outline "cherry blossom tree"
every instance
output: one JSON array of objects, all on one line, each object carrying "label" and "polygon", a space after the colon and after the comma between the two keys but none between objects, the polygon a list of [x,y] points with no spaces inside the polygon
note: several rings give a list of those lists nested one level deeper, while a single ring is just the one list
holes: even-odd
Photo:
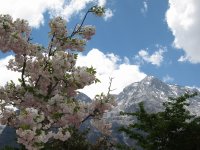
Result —
[{"label": "cherry blossom tree", "polygon": [[[98,16],[102,16],[105,10],[101,7],[95,6],[87,11],[80,25],[76,25],[76,26],[71,34],[67,29],[66,20],[60,17],[53,18],[49,23],[50,30],[49,37],[50,39],[47,47],[33,43],[31,39],[31,29],[26,20],[19,19],[13,20],[11,16],[7,15],[0,15],[0,50],[3,52],[13,51],[15,57],[9,61],[7,68],[13,71],[20,72],[22,77],[18,79],[20,84],[16,84],[12,81],[8,82],[5,86],[0,87],[0,100],[1,106],[0,123],[6,125],[16,128],[17,142],[23,145],[27,150],[35,150],[44,148],[45,144],[50,143],[54,140],[67,141],[73,133],[70,132],[72,128],[79,128],[87,119],[92,118],[91,123],[104,134],[109,135],[111,125],[101,118],[105,112],[110,110],[115,103],[113,98],[109,93],[106,95],[97,95],[93,101],[89,104],[76,99],[77,89],[81,89],[88,85],[99,82],[95,75],[96,71],[93,67],[80,67],[76,66],[76,61],[78,57],[78,52],[82,52],[86,43],[95,33],[95,27],[88,25],[83,25],[88,14],[92,13]],[[10,105],[16,107],[17,111],[8,107]]]}]

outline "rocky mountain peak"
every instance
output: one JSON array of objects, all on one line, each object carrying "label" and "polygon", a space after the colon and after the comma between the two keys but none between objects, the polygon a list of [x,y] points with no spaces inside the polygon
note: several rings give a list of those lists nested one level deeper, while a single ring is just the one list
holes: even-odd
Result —
[{"label": "rocky mountain peak", "polygon": [[170,90],[168,88],[170,87],[165,83],[157,78],[153,76],[146,76],[142,81],[141,79],[140,85],[142,85],[148,87],[148,88],[151,87],[159,89],[162,88],[160,89],[166,88],[166,90]]},{"label": "rocky mountain peak", "polygon": [[150,81],[157,79],[153,76],[147,76],[142,80],[140,81],[145,82],[152,82]]}]

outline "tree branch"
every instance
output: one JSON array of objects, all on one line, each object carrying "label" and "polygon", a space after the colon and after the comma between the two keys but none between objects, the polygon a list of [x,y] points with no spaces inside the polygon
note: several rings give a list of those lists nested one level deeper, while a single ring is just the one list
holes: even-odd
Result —
[{"label": "tree branch", "polygon": [[55,33],[53,33],[53,35],[51,39],[50,45],[48,46],[48,50],[49,54],[48,52],[48,57],[50,57],[52,55],[51,50],[52,52],[52,47],[53,47],[52,43],[55,37]]},{"label": "tree branch", "polygon": [[108,90],[107,95],[110,95],[110,92],[116,89],[111,89],[113,78],[111,77],[108,79],[110,80]]},{"label": "tree branch", "polygon": [[21,78],[22,82],[22,86],[26,89],[26,85],[24,77],[26,65],[26,59],[27,61],[26,56],[26,54],[23,54],[24,59],[22,71]]},{"label": "tree branch", "polygon": [[94,114],[89,114],[88,116],[81,121],[81,123],[85,123],[84,122],[91,117],[94,117]]}]

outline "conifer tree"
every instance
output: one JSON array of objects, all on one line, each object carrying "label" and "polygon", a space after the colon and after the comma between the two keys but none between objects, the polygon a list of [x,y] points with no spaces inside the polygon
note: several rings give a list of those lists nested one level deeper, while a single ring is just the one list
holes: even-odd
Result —
[{"label": "conifer tree", "polygon": [[131,113],[122,113],[122,115],[129,115],[136,117],[136,122],[132,123],[128,126],[124,126],[119,129],[123,132],[130,138],[136,140],[137,145],[135,147],[128,147],[131,149],[137,149],[138,146],[145,150],[200,150],[200,117],[193,115],[185,108],[189,105],[186,100],[197,95],[197,93],[193,94],[185,94],[182,96],[175,98],[169,98],[169,101],[163,104],[165,108],[163,112],[151,113],[146,112],[143,102],[139,104],[139,110],[135,112]]}]

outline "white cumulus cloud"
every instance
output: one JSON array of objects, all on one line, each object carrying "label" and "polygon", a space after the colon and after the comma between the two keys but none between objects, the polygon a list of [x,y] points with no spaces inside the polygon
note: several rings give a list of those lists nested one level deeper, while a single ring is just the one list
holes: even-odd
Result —
[{"label": "white cumulus cloud", "polygon": [[145,49],[140,50],[138,53],[138,56],[137,54],[135,58],[139,61],[139,63],[146,61],[144,62],[151,63],[153,65],[160,66],[163,61],[164,57],[163,59],[163,53],[166,52],[166,48],[164,47],[159,47],[159,49],[152,54],[148,54],[150,53]]},{"label": "white cumulus cloud", "polygon": [[92,98],[97,94],[99,94],[102,92],[107,93],[109,85],[109,77],[113,78],[112,85],[111,89],[115,89],[111,92],[114,94],[117,94],[123,90],[123,88],[132,83],[135,82],[142,80],[146,75],[145,73],[141,72],[139,66],[137,65],[133,65],[129,64],[129,61],[127,57],[123,58],[123,59],[116,55],[112,53],[108,54],[104,54],[104,53],[97,49],[91,49],[93,50],[89,51],[87,55],[79,55],[77,63],[77,66],[86,66],[91,67],[92,65],[95,69],[96,67],[97,74],[97,78],[100,79],[101,83],[94,84],[86,87],[82,90],[81,91],[85,93]]},{"label": "white cumulus cloud", "polygon": [[199,45],[200,39],[200,16],[199,18],[200,10],[200,1],[198,0],[169,0],[169,8],[166,13],[166,21],[174,36],[174,45],[176,48],[183,49],[185,53],[185,55],[180,57],[179,61],[189,61],[192,63],[200,63],[200,49]]},{"label": "white cumulus cloud", "polygon": [[[48,13],[52,16],[62,16],[69,21],[70,18],[74,15],[76,15],[86,8],[88,4],[94,5],[98,4],[102,6],[106,5],[107,0],[0,0],[0,14],[10,14],[14,19],[18,18],[22,18],[28,20],[31,26],[36,28],[43,24],[44,22],[44,13]],[[107,18],[113,17],[112,12],[112,11],[108,11],[106,16],[108,16]]]},{"label": "white cumulus cloud", "polygon": [[5,85],[8,81],[12,80],[16,83],[18,83],[18,78],[20,78],[20,74],[17,72],[11,71],[7,69],[6,65],[8,65],[8,62],[9,60],[15,58],[11,55],[9,56],[8,56],[4,58],[0,59],[0,73],[1,71],[0,80],[0,86],[1,86]]}]

